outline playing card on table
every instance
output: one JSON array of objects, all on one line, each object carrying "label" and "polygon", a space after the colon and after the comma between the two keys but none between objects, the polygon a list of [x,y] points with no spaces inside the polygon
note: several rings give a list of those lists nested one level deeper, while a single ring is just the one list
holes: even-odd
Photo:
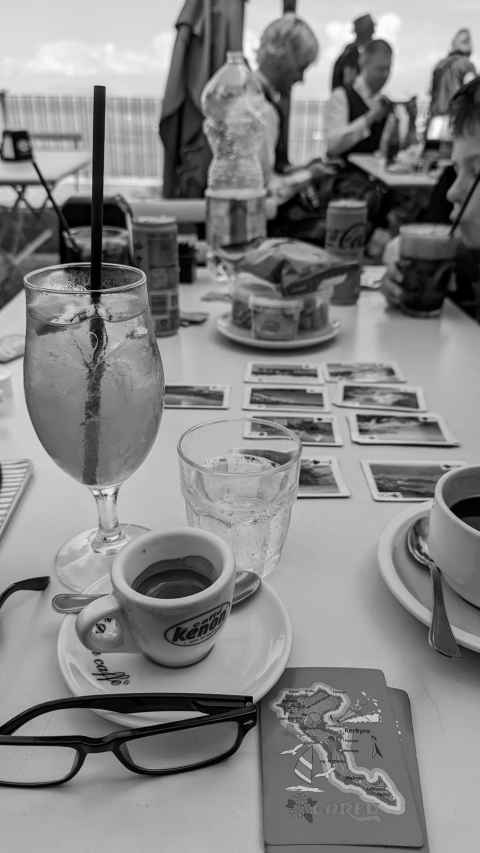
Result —
[{"label": "playing card on table", "polygon": [[339,498],[350,497],[350,492],[343,479],[338,461],[333,457],[303,456],[300,462],[299,484],[297,498]]},{"label": "playing card on table", "polygon": [[347,421],[349,425],[352,441],[362,444],[392,445],[455,446],[459,443],[452,435],[442,418],[432,413],[424,414],[370,413],[356,412],[347,416]]},{"label": "playing card on table", "polygon": [[343,442],[337,420],[334,415],[282,414],[270,414],[261,412],[257,418],[247,422],[244,434],[244,438],[276,437],[280,438],[279,432],[273,425],[270,429],[268,424],[279,424],[297,434],[303,446],[342,446]]},{"label": "playing card on table", "polygon": [[252,383],[278,383],[283,384],[287,383],[314,384],[323,384],[323,378],[319,364],[309,363],[305,362],[301,363],[275,361],[271,362],[265,361],[249,362],[245,374],[245,382]]},{"label": "playing card on table", "polygon": [[426,411],[426,404],[423,390],[418,387],[403,385],[370,384],[366,383],[340,382],[338,387],[335,405],[347,407],[370,409],[377,409],[399,411]]},{"label": "playing card on table", "polygon": [[209,408],[228,409],[229,405],[230,386],[220,385],[192,385],[180,384],[178,385],[165,385],[164,408],[211,409]]},{"label": "playing card on table", "polygon": [[247,386],[245,391],[243,408],[247,410],[253,409],[288,410],[306,410],[329,411],[329,404],[327,391],[324,386],[316,385],[291,385],[259,384]]},{"label": "playing card on table", "polygon": [[400,502],[405,501],[423,501],[433,498],[436,483],[443,474],[450,469],[465,466],[465,462],[456,460],[451,462],[425,461],[386,461],[382,460],[374,461],[361,461],[362,468],[373,498],[378,501]]},{"label": "playing card on table", "polygon": [[337,845],[381,848],[423,848],[425,837],[423,816],[417,788],[411,780],[383,674],[377,670],[341,668],[296,668],[287,670],[271,692],[262,700],[260,723],[263,797],[263,825],[266,848],[272,853],[293,850],[309,845],[307,852],[337,850]]},{"label": "playing card on table", "polygon": [[327,362],[323,368],[326,381],[347,381],[357,383],[392,383],[405,382],[404,378],[395,362]]}]

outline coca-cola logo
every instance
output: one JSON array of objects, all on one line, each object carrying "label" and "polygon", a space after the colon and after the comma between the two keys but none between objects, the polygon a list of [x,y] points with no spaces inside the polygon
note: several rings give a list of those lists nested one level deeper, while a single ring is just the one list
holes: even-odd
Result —
[{"label": "coca-cola logo", "polygon": [[166,640],[170,643],[177,646],[186,647],[202,643],[209,639],[220,629],[228,615],[230,608],[230,602],[223,602],[215,607],[194,617],[175,624],[167,629],[164,634]]},{"label": "coca-cola logo", "polygon": [[349,251],[363,248],[365,240],[366,230],[365,222],[354,224],[346,229],[336,228],[329,230],[328,239],[328,246],[346,251]]}]

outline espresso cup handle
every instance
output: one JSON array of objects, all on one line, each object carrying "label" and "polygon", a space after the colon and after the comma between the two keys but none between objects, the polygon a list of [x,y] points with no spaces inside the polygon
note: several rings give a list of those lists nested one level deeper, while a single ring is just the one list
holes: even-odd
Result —
[{"label": "espresso cup handle", "polygon": [[[77,634],[82,644],[93,651],[98,651],[114,653],[138,652],[139,648],[132,635],[126,619],[116,598],[112,595],[102,596],[102,597],[83,608],[76,618],[76,628]],[[97,632],[94,636],[93,631],[97,623],[107,618],[115,620],[116,630],[115,634]]]}]

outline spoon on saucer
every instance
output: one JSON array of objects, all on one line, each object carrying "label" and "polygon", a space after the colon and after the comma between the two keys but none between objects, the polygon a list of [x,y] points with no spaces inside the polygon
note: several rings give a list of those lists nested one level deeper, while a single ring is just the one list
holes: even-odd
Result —
[{"label": "spoon on saucer", "polygon": [[[85,606],[101,597],[102,594],[64,593],[55,595],[52,599],[52,605],[53,609],[62,614],[75,614],[80,612]],[[238,573],[236,578],[232,603],[232,607],[236,606],[256,593],[260,587],[262,582],[260,577],[254,572],[244,570]]]},{"label": "spoon on saucer", "polygon": [[428,515],[423,515],[410,526],[407,536],[407,546],[410,553],[418,563],[429,570],[432,579],[433,593],[433,600],[432,617],[428,635],[429,645],[436,651],[450,658],[457,658],[462,656],[451,629],[445,606],[443,594],[443,585],[441,571],[431,557],[428,546],[428,536],[429,522]]}]

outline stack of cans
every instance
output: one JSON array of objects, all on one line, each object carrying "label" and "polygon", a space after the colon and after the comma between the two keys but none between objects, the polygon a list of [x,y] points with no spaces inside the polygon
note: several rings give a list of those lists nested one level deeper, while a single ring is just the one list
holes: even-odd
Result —
[{"label": "stack of cans", "polygon": [[177,225],[174,218],[166,216],[150,217],[144,216],[133,220],[133,264],[145,271],[156,337],[173,335],[178,331],[179,322],[178,287],[179,277],[177,235]]}]

